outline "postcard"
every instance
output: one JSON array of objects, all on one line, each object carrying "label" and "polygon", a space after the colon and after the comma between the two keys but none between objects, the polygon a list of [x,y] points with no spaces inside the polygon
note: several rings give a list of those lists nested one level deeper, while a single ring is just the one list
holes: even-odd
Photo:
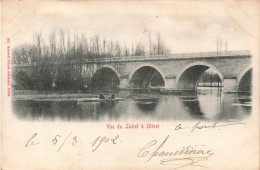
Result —
[{"label": "postcard", "polygon": [[81,1],[14,1],[2,0],[1,5],[1,114],[1,170],[86,170],[101,169],[135,170],[139,169],[156,170],[202,170],[206,169],[215,170],[259,170],[259,60],[260,18],[259,1]]}]

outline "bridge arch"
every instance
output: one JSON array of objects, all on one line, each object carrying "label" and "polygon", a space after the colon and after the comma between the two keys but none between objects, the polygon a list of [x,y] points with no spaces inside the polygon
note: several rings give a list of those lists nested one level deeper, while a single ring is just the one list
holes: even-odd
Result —
[{"label": "bridge arch", "polygon": [[91,89],[96,90],[100,90],[104,91],[112,89],[117,89],[117,88],[120,84],[120,79],[119,81],[120,75],[117,70],[113,67],[108,65],[103,65],[103,66],[97,69],[91,79],[90,86]]},{"label": "bridge arch", "polygon": [[113,66],[107,65],[103,65],[102,67],[97,69],[97,71],[100,69],[104,68],[108,68],[112,70],[116,73],[117,77],[120,78],[120,74],[119,73]]},{"label": "bridge arch", "polygon": [[191,62],[193,63],[189,64],[182,69],[178,75],[176,81],[176,85],[177,89],[186,89],[195,90],[197,86],[198,81],[203,73],[210,68],[216,73],[217,73],[222,83],[223,81],[223,75],[219,70],[219,69],[212,65],[208,63],[202,62]]},{"label": "bridge arch", "polygon": [[238,87],[238,91],[251,91],[252,89],[251,90],[252,86],[252,71],[253,69],[251,65],[247,67],[239,74],[239,76],[237,78]]},{"label": "bridge arch", "polygon": [[248,66],[247,67],[242,70],[244,71],[241,71],[237,78],[237,82],[239,83],[244,75],[249,71],[250,71],[250,69],[254,68],[250,65]]},{"label": "bridge arch", "polygon": [[129,81],[130,85],[135,86],[148,87],[148,85],[155,86],[165,86],[165,75],[163,71],[157,66],[153,64],[147,63],[143,63],[145,64],[138,65],[129,75]]}]

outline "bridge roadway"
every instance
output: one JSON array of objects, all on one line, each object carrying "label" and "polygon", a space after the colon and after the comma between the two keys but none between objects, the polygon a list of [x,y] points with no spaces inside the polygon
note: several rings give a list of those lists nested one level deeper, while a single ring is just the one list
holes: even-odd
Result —
[{"label": "bridge roadway", "polygon": [[[99,81],[115,81],[120,88],[151,88],[158,87],[171,90],[195,90],[199,79],[204,72],[209,68],[219,75],[220,80],[222,83],[225,92],[232,92],[243,91],[243,86],[247,86],[251,83],[252,69],[252,56],[249,51],[228,51],[224,52],[213,52],[191,53],[163,55],[145,56],[133,56],[113,58],[96,58],[85,60],[73,60],[68,63],[59,61],[54,61],[47,63],[48,70],[54,75],[60,65],[64,64],[65,67],[70,67],[81,75],[86,86],[89,86],[92,80]],[[30,63],[14,64],[12,65],[13,75],[18,74],[19,71],[24,71],[28,73],[33,69],[31,68],[39,67],[42,63]]]}]

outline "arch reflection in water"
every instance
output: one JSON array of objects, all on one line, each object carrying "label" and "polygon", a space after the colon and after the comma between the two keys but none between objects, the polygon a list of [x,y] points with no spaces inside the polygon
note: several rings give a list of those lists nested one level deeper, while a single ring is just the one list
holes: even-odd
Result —
[{"label": "arch reflection in water", "polygon": [[145,113],[155,113],[156,108],[159,102],[159,99],[155,98],[146,97],[140,98],[141,97],[137,98],[134,99],[137,106],[137,107]]},{"label": "arch reflection in water", "polygon": [[238,107],[239,105],[244,112],[250,114],[252,110],[252,99],[250,95],[249,94],[251,93],[239,93],[237,96],[237,97],[235,101],[235,103],[236,103],[240,104],[236,106]]},{"label": "arch reflection in water", "polygon": [[194,117],[196,117],[200,119],[207,119],[214,120],[220,114],[221,110],[222,100],[223,96],[222,93],[221,88],[208,88],[198,87],[197,92],[195,94],[191,92],[190,94],[192,95],[188,96],[184,96],[180,97],[180,100],[188,112]]},{"label": "arch reflection in water", "polygon": [[206,88],[208,87],[198,87],[198,99],[200,103],[201,110],[204,114],[204,117],[208,119],[216,119],[216,116],[220,114],[223,100],[223,95],[222,88],[218,87]]},{"label": "arch reflection in water", "polygon": [[203,118],[204,113],[201,112],[200,104],[197,97],[195,96],[191,96],[189,97],[180,97],[180,100],[184,106],[185,110],[187,110],[190,114],[191,116],[199,118]]}]

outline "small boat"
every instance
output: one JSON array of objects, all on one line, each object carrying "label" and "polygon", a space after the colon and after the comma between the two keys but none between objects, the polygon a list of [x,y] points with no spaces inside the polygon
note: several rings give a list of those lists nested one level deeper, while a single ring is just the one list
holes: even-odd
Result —
[{"label": "small boat", "polygon": [[110,98],[106,99],[94,98],[81,98],[76,100],[79,102],[105,102],[116,101],[120,101],[125,99],[123,98],[116,98],[112,99]]}]

